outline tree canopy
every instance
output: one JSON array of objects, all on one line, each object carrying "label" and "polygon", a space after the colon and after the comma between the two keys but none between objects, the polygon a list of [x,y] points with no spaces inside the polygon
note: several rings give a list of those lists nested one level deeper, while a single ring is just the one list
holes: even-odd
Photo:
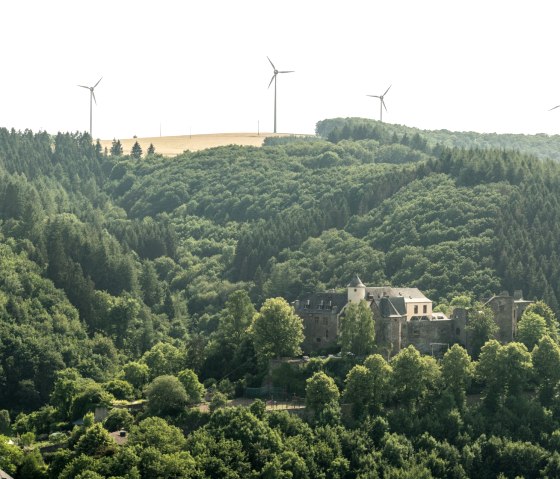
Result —
[{"label": "tree canopy", "polygon": [[275,357],[278,358],[284,356],[296,356],[302,352],[300,346],[304,339],[303,332],[303,324],[301,318],[295,314],[292,307],[282,298],[271,298],[266,300],[260,310],[254,317],[251,326],[251,332],[256,352],[259,359],[264,360]]},{"label": "tree canopy", "polygon": [[[262,148],[229,146],[164,158],[151,147],[125,154],[118,138],[107,153],[86,134],[0,130],[0,434],[0,468],[15,477],[106,478],[177,477],[421,477],[559,477],[560,427],[558,325],[560,290],[560,176],[558,136],[491,135],[419,130],[362,119],[333,119],[317,123],[318,136],[268,138]],[[450,314],[453,308],[468,308],[472,358],[456,344],[437,360],[407,347],[391,359],[373,345],[374,322],[362,306],[350,307],[340,325],[343,354],[299,359],[304,327],[289,303],[317,291],[340,291],[357,271],[367,284],[418,288]],[[493,315],[476,302],[505,290],[532,301],[507,344],[499,343]],[[280,404],[259,402],[250,409],[234,407],[228,398],[250,394],[290,399],[297,416],[276,409]],[[127,445],[115,446],[108,437],[108,429],[129,428]],[[103,424],[92,419],[106,408],[112,409]],[[270,358],[291,356],[270,366]],[[202,406],[207,392],[214,399]]]}]

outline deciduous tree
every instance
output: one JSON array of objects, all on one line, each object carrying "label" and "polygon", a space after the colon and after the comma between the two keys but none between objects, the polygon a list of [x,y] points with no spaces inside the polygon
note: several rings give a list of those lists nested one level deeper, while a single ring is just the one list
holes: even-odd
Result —
[{"label": "deciduous tree", "polygon": [[332,378],[323,372],[320,371],[313,374],[313,376],[306,381],[306,407],[310,409],[314,414],[315,419],[321,420],[322,416],[334,414],[335,417],[339,414],[340,408],[338,403],[340,394],[337,386]]},{"label": "deciduous tree", "polygon": [[445,388],[453,394],[457,407],[461,409],[465,406],[466,398],[466,392],[469,387],[474,374],[474,366],[469,355],[465,349],[456,343],[445,354],[441,362],[442,372],[442,377]]},{"label": "deciduous tree", "polygon": [[17,446],[9,443],[9,438],[0,434],[0,468],[6,472],[11,475],[15,475],[17,468],[21,463],[23,459],[23,453],[21,449]]},{"label": "deciduous tree", "polygon": [[544,407],[549,407],[553,398],[555,389],[560,382],[560,346],[549,336],[545,335],[539,339],[537,344],[532,351],[532,361],[539,392],[539,397]]},{"label": "deciduous tree", "polygon": [[559,328],[558,319],[553,311],[545,302],[541,300],[537,300],[526,308],[523,315],[530,312],[535,313],[541,316],[545,319],[547,328],[550,336],[555,340],[558,340]]},{"label": "deciduous tree", "polygon": [[260,361],[264,362],[273,357],[292,356],[300,354],[301,350],[300,346],[304,339],[303,330],[303,324],[301,318],[295,314],[292,307],[282,298],[272,298],[266,300],[258,313],[254,316],[250,331],[253,340],[256,353]]},{"label": "deciduous tree", "polygon": [[373,315],[371,309],[366,301],[361,301],[358,303],[352,303],[347,306],[343,315],[340,320],[340,337],[342,353],[351,353],[358,356],[365,356],[373,351],[375,344],[375,331]]},{"label": "deciduous tree", "polygon": [[373,386],[373,375],[369,369],[362,365],[355,365],[349,372],[345,380],[345,388],[343,396],[344,402],[352,405],[352,414],[355,419],[360,419],[367,413],[369,404],[372,398]]},{"label": "deciduous tree", "polygon": [[546,321],[542,316],[533,311],[525,311],[522,316],[520,321],[518,323],[517,336],[517,340],[524,344],[529,350],[532,350],[542,337],[549,333]]},{"label": "deciduous tree", "polygon": [[494,338],[499,329],[494,320],[493,312],[488,308],[479,303],[475,303],[473,307],[469,310],[468,317],[467,330],[469,342],[469,347],[473,358],[478,358],[481,349],[488,340]]},{"label": "deciduous tree", "polygon": [[164,419],[157,417],[148,417],[140,422],[131,429],[129,437],[129,444],[134,445],[138,445],[144,448],[153,447],[165,454],[177,452],[183,449],[186,443],[185,437],[180,429],[167,423]]},{"label": "deciduous tree", "polygon": [[145,392],[148,403],[148,409],[151,414],[156,415],[160,415],[175,414],[181,412],[189,402],[189,398],[184,387],[177,377],[170,375],[164,375],[156,378],[147,386]]},{"label": "deciduous tree", "polygon": [[101,424],[97,423],[87,429],[78,441],[75,447],[75,451],[79,454],[85,454],[94,457],[100,457],[112,454],[116,451],[116,444],[114,440],[107,431]]},{"label": "deciduous tree", "polygon": [[195,372],[190,369],[186,369],[179,372],[178,377],[179,380],[183,386],[187,394],[188,400],[189,403],[194,404],[201,402],[205,392],[204,386],[200,383],[198,378]]},{"label": "deciduous tree", "polygon": [[427,396],[429,392],[435,388],[436,383],[439,378],[441,373],[437,363],[432,357],[423,356],[411,345],[402,350],[392,359],[391,364],[393,370],[392,383],[397,401],[410,408],[414,408]]},{"label": "deciduous tree", "polygon": [[123,375],[124,379],[135,387],[135,388],[140,389],[149,381],[150,373],[149,368],[147,364],[133,361],[128,363],[123,366]]}]

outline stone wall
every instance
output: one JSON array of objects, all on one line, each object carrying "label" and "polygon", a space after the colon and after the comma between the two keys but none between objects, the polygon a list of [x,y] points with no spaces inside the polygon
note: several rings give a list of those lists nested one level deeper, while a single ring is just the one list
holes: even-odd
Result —
[{"label": "stone wall", "polygon": [[303,345],[304,352],[308,353],[336,345],[337,340],[338,330],[338,317],[335,311],[323,311],[313,310],[308,312],[299,310],[297,313],[303,320],[305,339]]},{"label": "stone wall", "polygon": [[509,294],[502,294],[498,296],[495,296],[485,304],[494,312],[494,319],[499,328],[496,339],[502,343],[508,343],[513,341],[516,334],[515,301],[513,297],[509,296]]},{"label": "stone wall", "polygon": [[405,348],[411,344],[422,353],[427,354],[437,354],[442,350],[444,351],[453,344],[457,342],[454,325],[456,323],[450,319],[444,320],[422,321],[408,321],[403,326],[402,343],[401,347]]}]

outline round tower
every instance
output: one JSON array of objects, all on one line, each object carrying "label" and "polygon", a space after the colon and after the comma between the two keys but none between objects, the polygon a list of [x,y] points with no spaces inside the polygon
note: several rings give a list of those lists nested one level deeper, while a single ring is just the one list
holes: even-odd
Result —
[{"label": "round tower", "polygon": [[360,301],[365,299],[366,295],[366,287],[361,281],[357,274],[356,274],[352,280],[347,286],[348,290],[348,303],[359,303]]}]

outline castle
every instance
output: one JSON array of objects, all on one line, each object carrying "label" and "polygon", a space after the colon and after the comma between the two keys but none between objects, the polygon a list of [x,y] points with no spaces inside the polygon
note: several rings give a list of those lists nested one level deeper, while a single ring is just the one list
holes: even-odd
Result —
[{"label": "castle", "polygon": [[[348,285],[346,294],[332,291],[315,293],[306,299],[294,301],[295,312],[303,319],[305,338],[302,349],[308,353],[334,348],[337,344],[339,320],[348,304],[363,301],[367,302],[372,311],[375,322],[376,344],[390,355],[396,354],[402,349],[412,345],[425,354],[439,355],[456,343],[461,344],[469,350],[469,336],[466,327],[469,321],[468,309],[456,308],[451,318],[432,310],[432,302],[418,288],[365,287],[357,274]],[[513,298],[506,292],[488,299],[483,303],[494,312],[494,319],[499,328],[497,339],[504,343],[513,341],[517,330],[517,323],[525,309],[531,302],[523,299],[521,292],[515,291]]]}]

